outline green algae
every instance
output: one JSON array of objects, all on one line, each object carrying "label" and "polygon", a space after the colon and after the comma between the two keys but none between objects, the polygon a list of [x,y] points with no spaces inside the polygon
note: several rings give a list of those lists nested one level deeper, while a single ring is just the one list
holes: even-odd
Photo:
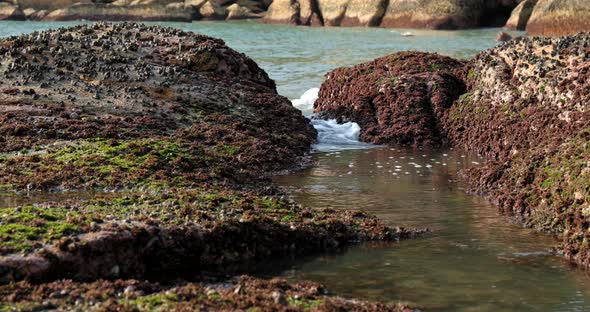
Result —
[{"label": "green algae", "polygon": [[81,232],[81,228],[74,224],[73,220],[78,216],[78,213],[62,208],[42,208],[31,206],[16,208],[4,208],[0,209],[0,216],[1,220],[0,229],[0,253],[19,252],[28,252],[32,250],[41,243],[47,243],[65,237],[77,234]]}]

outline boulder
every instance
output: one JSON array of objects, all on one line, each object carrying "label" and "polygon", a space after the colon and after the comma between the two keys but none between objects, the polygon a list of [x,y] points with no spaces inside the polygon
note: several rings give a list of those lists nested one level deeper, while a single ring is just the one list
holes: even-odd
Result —
[{"label": "boulder", "polygon": [[489,161],[485,166],[466,172],[474,192],[487,193],[507,215],[516,217],[529,227],[559,235],[563,241],[558,250],[568,258],[586,268],[590,268],[590,248],[587,243],[590,238],[587,228],[590,223],[590,52],[590,37],[587,33],[557,38],[519,38],[482,53],[473,60],[466,82],[469,91],[454,104],[444,122],[449,138],[456,146],[487,156]]},{"label": "boulder", "polygon": [[254,13],[262,13],[266,11],[272,2],[271,0],[266,1],[252,0],[239,0],[235,2],[241,7],[247,8],[248,9]]},{"label": "boulder", "polygon": [[588,229],[590,222],[590,33],[581,33],[557,38],[530,37],[513,39],[495,48],[482,52],[473,59],[467,62],[419,52],[402,52],[352,67],[336,69],[328,74],[315,105],[315,111],[325,118],[334,118],[340,121],[356,121],[361,127],[361,139],[368,142],[397,145],[430,146],[448,143],[456,147],[487,158],[485,165],[465,171],[464,176],[471,187],[470,192],[487,195],[505,214],[522,222],[525,226],[555,234],[563,241],[557,249],[565,257],[586,268],[590,268],[590,233]]},{"label": "boulder", "polygon": [[255,18],[259,18],[263,16],[260,14],[253,13],[249,8],[241,6],[236,3],[234,3],[226,8],[228,14],[226,19],[229,20],[248,19]]},{"label": "boulder", "polygon": [[319,10],[323,19],[324,24],[327,26],[340,26],[341,23],[345,16],[347,9],[350,0],[317,0]]},{"label": "boulder", "polygon": [[452,104],[455,99],[464,92],[464,85],[459,75],[465,64],[463,62],[435,54],[416,52],[401,52],[351,67],[336,69],[326,75],[326,80],[321,87],[318,100],[314,103],[314,109],[322,118],[357,122],[361,128],[360,138],[364,141],[379,144],[396,144],[420,147],[440,146],[445,142],[437,121]]},{"label": "boulder", "polygon": [[535,6],[526,27],[527,32],[532,35],[556,36],[570,34],[583,31],[590,31],[590,6],[587,0],[539,0]]},{"label": "boulder", "polygon": [[300,3],[296,0],[274,0],[268,9],[263,19],[263,22],[268,23],[276,23],[300,25]]},{"label": "boulder", "polygon": [[485,6],[483,0],[462,1],[458,0],[390,0],[381,24],[382,27],[401,28],[419,28],[442,29],[454,29],[475,27],[479,25],[479,20]]},{"label": "boulder", "polygon": [[538,0],[524,0],[514,9],[510,17],[505,26],[505,28],[512,30],[525,30],[529,19]]},{"label": "boulder", "polygon": [[56,10],[51,12],[42,19],[45,21],[59,21],[82,20],[94,20],[99,21],[103,20],[110,21],[167,21],[190,22],[193,15],[191,11],[182,8],[174,7],[170,7],[159,5],[136,5],[125,7],[109,4],[78,4],[62,9]]},{"label": "boulder", "polygon": [[350,0],[347,7],[344,17],[341,22],[341,26],[379,26],[384,15],[389,1],[385,0]]},{"label": "boulder", "polygon": [[224,20],[227,16],[228,11],[224,7],[217,3],[213,1],[209,0],[199,8],[198,15],[204,20]]},{"label": "boulder", "polygon": [[25,19],[25,15],[21,9],[17,6],[10,3],[0,2],[0,20],[23,20]]},{"label": "boulder", "polygon": [[[240,138],[250,140],[261,134],[259,142],[247,148],[260,148],[251,156],[242,155],[241,161],[246,161],[248,156],[259,165],[261,152],[266,153],[273,141],[276,156],[265,164],[277,168],[288,162],[294,164],[296,155],[304,155],[315,136],[315,130],[289,100],[277,94],[275,82],[249,58],[227,47],[222,40],[169,28],[128,23],[110,24],[99,23],[21,36],[17,39],[3,40],[0,46],[0,54],[9,56],[2,58],[0,70],[0,136],[2,141],[1,152],[64,140],[84,146],[87,142],[82,140],[96,138],[130,140],[157,138],[165,141],[180,139],[172,133],[203,144],[206,134],[214,141],[225,137],[229,140]],[[39,180],[27,182],[41,189],[68,185],[75,188],[81,188],[102,183],[134,183],[135,178],[101,180],[104,175],[89,176],[74,168],[70,170],[37,171]],[[188,163],[161,167],[159,177],[178,176]],[[0,162],[1,179],[14,179],[20,177],[7,172],[6,162],[4,157]],[[29,51],[27,55],[12,52],[19,51],[25,47]],[[202,182],[196,174],[193,178],[195,183]],[[240,127],[242,133],[236,133],[234,127]],[[225,144],[240,144],[239,140]],[[142,170],[138,174],[150,174]],[[230,149],[229,154],[238,153]]]},{"label": "boulder", "polygon": [[505,32],[499,32],[496,37],[496,41],[503,42],[508,41],[512,39],[512,36]]},{"label": "boulder", "polygon": [[50,11],[58,9],[62,9],[77,3],[92,3],[92,0],[14,0],[14,3],[18,5],[20,8],[29,9],[33,9],[38,11],[41,10],[45,10]]}]

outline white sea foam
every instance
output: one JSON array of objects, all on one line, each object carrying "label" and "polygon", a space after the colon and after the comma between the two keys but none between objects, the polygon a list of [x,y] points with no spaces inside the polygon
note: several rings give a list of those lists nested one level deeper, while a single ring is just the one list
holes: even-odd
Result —
[{"label": "white sea foam", "polygon": [[313,88],[308,90],[298,99],[294,99],[291,101],[294,107],[302,111],[305,116],[313,114],[313,106],[315,102],[319,96],[319,88]]},{"label": "white sea foam", "polygon": [[314,103],[318,98],[319,88],[314,88],[307,91],[298,99],[292,100],[293,106],[301,110],[303,114],[310,118],[312,124],[318,133],[318,143],[313,146],[313,150],[320,152],[331,152],[343,150],[360,149],[365,149],[375,147],[375,145],[364,143],[359,141],[360,127],[357,123],[351,122],[340,124],[335,120],[321,120],[316,118],[313,114],[313,107]]},{"label": "white sea foam", "polygon": [[360,128],[358,124],[350,122],[342,124],[338,124],[336,120],[317,120],[312,119],[312,124],[318,132],[318,143],[313,146],[314,151],[325,152],[355,149],[365,149],[375,147],[375,145],[364,143],[359,141]]}]

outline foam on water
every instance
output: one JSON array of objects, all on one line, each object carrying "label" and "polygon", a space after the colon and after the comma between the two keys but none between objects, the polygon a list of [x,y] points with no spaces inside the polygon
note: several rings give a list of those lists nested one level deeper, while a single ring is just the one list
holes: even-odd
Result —
[{"label": "foam on water", "polygon": [[304,115],[311,119],[311,123],[318,132],[318,143],[312,146],[313,150],[317,152],[328,152],[344,150],[359,149],[365,149],[375,147],[375,145],[364,143],[359,140],[360,131],[360,127],[357,123],[351,122],[340,124],[335,120],[323,120],[319,119],[313,115],[313,105],[318,98],[319,88],[312,88],[304,93],[299,99],[292,100],[293,106],[302,111]]},{"label": "foam on water", "polygon": [[359,141],[360,127],[357,123],[349,122],[340,124],[335,120],[328,120],[312,119],[312,124],[318,132],[318,143],[312,146],[314,150],[320,152],[327,152],[343,150],[360,149],[365,149],[375,147],[375,145],[370,144]]},{"label": "foam on water", "polygon": [[308,90],[298,99],[292,99],[292,103],[294,107],[302,111],[305,116],[313,115],[313,106],[315,102],[319,96],[319,88],[313,88]]}]

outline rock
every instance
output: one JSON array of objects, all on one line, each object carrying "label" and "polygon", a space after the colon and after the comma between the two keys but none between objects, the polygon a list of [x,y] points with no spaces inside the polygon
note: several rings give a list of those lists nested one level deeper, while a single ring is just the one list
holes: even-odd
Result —
[{"label": "rock", "polygon": [[202,6],[208,1],[206,0],[185,0],[185,5],[188,9],[188,7],[192,7],[196,9],[198,9]]},{"label": "rock", "polygon": [[503,42],[508,41],[512,39],[512,36],[504,32],[499,32],[496,37],[496,41],[498,41]]},{"label": "rock", "polygon": [[91,0],[35,0],[13,0],[13,2],[21,8],[26,9],[33,9],[37,11],[43,10],[52,11],[58,9],[62,9],[77,3],[92,3]]},{"label": "rock", "polygon": [[225,19],[227,15],[227,11],[226,9],[215,2],[214,2],[210,0],[205,3],[205,4],[201,6],[198,12],[200,16],[203,20],[221,20]]},{"label": "rock", "polygon": [[318,5],[323,21],[326,26],[340,26],[341,23],[345,16],[348,5],[350,0],[317,0]]},{"label": "rock", "polygon": [[227,10],[228,14],[226,19],[228,20],[247,19],[254,18],[258,18],[262,17],[262,15],[253,13],[251,10],[245,7],[240,6],[236,3],[227,7]]},{"label": "rock", "polygon": [[529,19],[536,4],[538,0],[524,0],[514,9],[510,17],[505,26],[508,30],[525,30]]},{"label": "rock", "polygon": [[[6,41],[0,47],[2,56],[26,42],[32,59],[27,61],[25,66],[20,65],[23,57],[18,53],[2,59],[3,69],[11,68],[10,77],[20,85],[27,80],[23,91],[6,91],[10,86],[5,77],[0,87],[0,106],[19,101],[23,103],[18,110],[7,115],[5,110],[0,110],[0,134],[16,144],[30,144],[37,141],[52,140],[56,135],[63,139],[87,137],[112,137],[115,122],[118,135],[130,137],[160,134],[176,129],[189,127],[200,119],[198,111],[223,111],[239,103],[232,111],[251,116],[262,114],[270,118],[277,113],[285,116],[263,122],[271,127],[284,127],[296,120],[297,126],[287,131],[292,135],[311,134],[306,140],[312,140],[315,132],[297,109],[293,108],[289,100],[277,95],[274,81],[250,59],[230,49],[220,40],[172,29],[125,23],[113,25],[99,23],[94,25],[83,26],[19,37],[14,45]],[[49,105],[39,116],[29,89]],[[47,53],[55,67],[47,67],[32,51]],[[202,109],[190,108],[198,114],[191,117],[177,105],[194,105]],[[2,78],[9,74],[4,71],[0,71]],[[14,127],[19,127],[19,133],[14,133]],[[27,127],[17,126],[26,121]],[[9,148],[4,140],[3,149]]]},{"label": "rock", "polygon": [[407,52],[395,54],[353,67],[336,69],[328,74],[314,108],[322,117],[357,122],[361,127],[361,139],[368,142],[397,145],[432,146],[449,143],[456,147],[487,158],[486,164],[466,171],[464,175],[471,187],[470,192],[487,195],[499,206],[502,212],[523,222],[525,226],[559,235],[563,242],[558,248],[559,252],[572,261],[586,268],[590,268],[590,233],[587,229],[590,215],[590,108],[590,33],[582,33],[558,38],[516,38],[497,47],[480,53],[472,60],[465,62],[419,52]]},{"label": "rock", "polygon": [[382,27],[401,28],[419,28],[442,29],[451,29],[475,27],[478,26],[481,13],[484,7],[483,0],[464,1],[464,2],[453,0],[427,0],[423,1],[405,0],[391,0],[387,8],[381,24]]},{"label": "rock", "polygon": [[249,9],[251,12],[256,13],[264,13],[268,8],[272,2],[271,0],[262,1],[252,0],[239,0],[235,3],[242,7]]},{"label": "rock", "polygon": [[23,20],[25,19],[25,15],[21,9],[17,6],[9,3],[4,2],[0,2],[0,20]]},{"label": "rock", "polygon": [[590,7],[587,0],[539,0],[535,6],[526,27],[527,32],[532,35],[556,36],[570,34],[583,31],[590,31]]},{"label": "rock", "polygon": [[357,122],[361,128],[360,138],[364,141],[379,144],[399,144],[419,147],[439,146],[443,144],[443,138],[436,121],[451,106],[453,102],[464,90],[464,85],[458,75],[465,63],[435,54],[412,52],[403,52],[394,54],[366,63],[347,68],[339,68],[327,74],[314,107],[315,112],[324,118]]},{"label": "rock", "polygon": [[298,25],[301,24],[299,15],[300,13],[300,5],[298,1],[294,0],[274,0],[268,9],[263,19],[263,22],[268,23],[277,23]]},{"label": "rock", "polygon": [[162,6],[163,5],[136,5],[124,7],[123,6],[108,4],[77,4],[66,8],[53,11],[43,18],[44,21],[59,21],[82,20],[89,20],[98,21],[102,20],[111,21],[167,21],[190,22],[193,15],[190,11],[183,8]]},{"label": "rock", "polygon": [[343,20],[341,22],[341,26],[379,26],[384,15],[389,1],[385,0],[350,0],[347,7]]},{"label": "rock", "polygon": [[450,140],[457,146],[486,156],[491,161],[485,166],[467,172],[468,181],[473,185],[473,191],[488,194],[500,207],[505,214],[519,218],[527,226],[546,232],[562,235],[563,242],[559,249],[566,257],[586,268],[590,267],[590,248],[583,241],[590,239],[583,210],[590,202],[590,162],[590,54],[590,34],[579,34],[560,38],[521,38],[510,41],[496,48],[480,53],[471,63],[471,68],[466,81],[469,92],[453,105],[444,123]]}]

